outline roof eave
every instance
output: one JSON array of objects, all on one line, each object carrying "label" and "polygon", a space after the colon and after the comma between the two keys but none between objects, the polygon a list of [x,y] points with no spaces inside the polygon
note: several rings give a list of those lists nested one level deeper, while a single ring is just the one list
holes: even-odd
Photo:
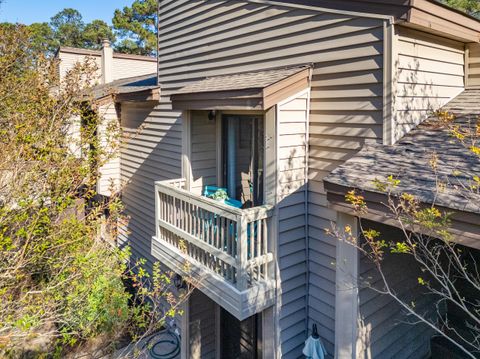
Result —
[{"label": "roof eave", "polygon": [[422,30],[467,43],[471,42],[480,43],[480,21],[477,19],[465,13],[435,1],[425,0],[410,0],[410,8],[409,8],[406,21],[399,19],[397,23]]},{"label": "roof eave", "polygon": [[[329,208],[339,212],[347,214],[364,219],[398,228],[402,228],[407,224],[399,222],[386,204],[391,200],[395,201],[397,197],[390,197],[386,194],[363,190],[359,192],[363,197],[367,205],[367,211],[358,212],[346,201],[345,195],[356,188],[343,186],[329,181],[326,179],[324,183]],[[480,249],[480,231],[477,224],[480,223],[480,214],[456,210],[439,206],[435,206],[443,213],[449,213],[450,223],[448,230],[452,235],[453,242],[471,248]],[[431,232],[423,231],[419,226],[413,226],[405,229],[421,234],[434,237]],[[432,203],[420,203],[420,207],[431,207]]]},{"label": "roof eave", "polygon": [[154,102],[156,103],[160,101],[161,95],[161,91],[160,86],[148,89],[134,90],[124,93],[117,93],[113,95],[115,103],[134,102]]},{"label": "roof eave", "polygon": [[175,110],[228,110],[265,111],[272,107],[283,100],[310,87],[311,75],[312,72],[311,67],[305,67],[292,74],[275,82],[263,87],[254,86],[250,87],[236,89],[232,88],[221,90],[182,92],[171,94],[172,108]]}]

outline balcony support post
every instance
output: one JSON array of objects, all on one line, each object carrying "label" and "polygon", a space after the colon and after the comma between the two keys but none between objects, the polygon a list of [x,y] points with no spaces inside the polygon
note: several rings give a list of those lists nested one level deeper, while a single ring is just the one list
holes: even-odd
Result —
[{"label": "balcony support post", "polygon": [[160,214],[161,209],[160,196],[160,191],[157,185],[155,185],[155,222],[156,234],[156,238],[159,238],[160,240],[160,235],[159,220],[161,217],[161,212]]}]

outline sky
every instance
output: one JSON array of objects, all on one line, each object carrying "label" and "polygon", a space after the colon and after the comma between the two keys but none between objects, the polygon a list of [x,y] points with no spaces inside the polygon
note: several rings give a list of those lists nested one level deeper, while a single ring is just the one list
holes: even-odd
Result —
[{"label": "sky", "polygon": [[89,22],[95,19],[101,19],[110,24],[115,9],[131,5],[134,0],[1,0],[0,9],[0,22],[8,21],[9,22],[18,22],[26,24],[30,24],[34,22],[48,22],[51,17],[63,9],[69,7],[79,10],[82,15],[85,22]]}]

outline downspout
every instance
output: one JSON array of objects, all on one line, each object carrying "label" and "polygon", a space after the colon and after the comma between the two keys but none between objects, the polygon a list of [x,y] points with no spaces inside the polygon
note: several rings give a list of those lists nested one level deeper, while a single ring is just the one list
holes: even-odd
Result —
[{"label": "downspout", "polygon": [[236,127],[237,121],[232,118],[228,118],[227,149],[227,186],[228,194],[230,198],[236,198],[236,186],[237,188],[236,179],[236,166],[237,168],[236,159],[236,149],[237,145],[236,132]]},{"label": "downspout", "polygon": [[306,290],[307,294],[306,313],[306,326],[307,338],[309,334],[310,316],[310,246],[309,223],[308,205],[309,201],[309,193],[308,189],[309,183],[309,139],[310,133],[309,129],[310,123],[310,112],[311,90],[311,86],[313,74],[313,63],[310,69],[308,89],[308,95],[306,113],[306,135],[305,137],[306,141],[305,145],[306,147],[305,162],[306,160],[305,173],[305,220],[306,254]]}]

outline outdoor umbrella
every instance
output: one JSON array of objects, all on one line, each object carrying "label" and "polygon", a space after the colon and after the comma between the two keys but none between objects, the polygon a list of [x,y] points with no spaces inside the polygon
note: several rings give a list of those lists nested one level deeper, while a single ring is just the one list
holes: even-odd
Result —
[{"label": "outdoor umbrella", "polygon": [[325,356],[327,353],[320,339],[317,328],[316,324],[313,325],[312,335],[306,340],[304,350],[303,348],[303,353],[306,357],[310,359],[325,359]]}]

